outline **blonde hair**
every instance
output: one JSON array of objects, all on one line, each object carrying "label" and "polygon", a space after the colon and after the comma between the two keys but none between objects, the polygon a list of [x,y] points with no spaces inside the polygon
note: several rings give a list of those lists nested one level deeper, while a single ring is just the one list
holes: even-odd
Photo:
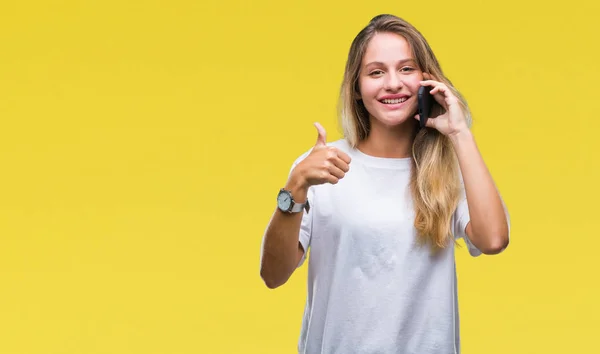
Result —
[{"label": "blonde hair", "polygon": [[[412,149],[412,164],[410,186],[415,212],[414,225],[417,231],[419,241],[423,244],[430,244],[434,251],[447,247],[452,239],[451,219],[459,200],[461,184],[458,162],[449,138],[434,129],[419,129],[416,123]],[[341,88],[339,106],[341,123],[344,135],[352,147],[356,148],[359,142],[367,138],[370,128],[369,114],[359,97],[359,77],[362,60],[368,44],[375,34],[384,32],[398,34],[408,41],[417,65],[421,71],[430,74],[432,79],[446,84],[458,99],[459,104],[466,116],[468,125],[471,126],[471,117],[466,100],[461,95],[444,75],[434,54],[426,40],[418,30],[406,21],[393,15],[380,15],[373,18],[365,28],[361,30],[351,44]],[[435,116],[443,112],[443,108],[436,101],[431,114]]]}]

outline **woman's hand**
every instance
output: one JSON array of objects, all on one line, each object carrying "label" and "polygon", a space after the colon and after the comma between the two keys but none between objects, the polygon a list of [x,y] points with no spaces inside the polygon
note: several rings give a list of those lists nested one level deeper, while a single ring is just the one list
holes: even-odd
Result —
[{"label": "woman's hand", "polygon": [[[422,86],[428,86],[432,87],[431,93],[436,101],[445,111],[444,113],[436,117],[430,117],[427,121],[426,126],[433,128],[445,135],[452,137],[469,130],[466,118],[460,105],[458,99],[446,85],[440,82],[433,80],[429,80],[430,76],[428,74],[424,74],[424,81],[420,81]],[[420,120],[419,115],[415,115],[415,119]]]}]

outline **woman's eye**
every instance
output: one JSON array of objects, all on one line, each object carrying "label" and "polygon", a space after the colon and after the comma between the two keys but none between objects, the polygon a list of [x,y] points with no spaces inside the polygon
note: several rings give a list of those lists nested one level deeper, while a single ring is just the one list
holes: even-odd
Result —
[{"label": "woman's eye", "polygon": [[380,70],[377,70],[373,71],[369,74],[372,75],[379,75],[383,73],[384,72]]},{"label": "woman's eye", "polygon": [[404,67],[400,70],[403,72],[410,72],[415,70],[414,68],[408,67]]}]

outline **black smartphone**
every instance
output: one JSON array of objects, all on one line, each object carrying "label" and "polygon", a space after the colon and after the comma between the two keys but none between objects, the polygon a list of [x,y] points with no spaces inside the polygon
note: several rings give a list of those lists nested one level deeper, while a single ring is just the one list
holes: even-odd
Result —
[{"label": "black smartphone", "polygon": [[426,126],[427,121],[430,116],[434,98],[430,93],[433,87],[427,86],[421,86],[418,91],[418,112],[420,119],[420,127],[423,128]]}]

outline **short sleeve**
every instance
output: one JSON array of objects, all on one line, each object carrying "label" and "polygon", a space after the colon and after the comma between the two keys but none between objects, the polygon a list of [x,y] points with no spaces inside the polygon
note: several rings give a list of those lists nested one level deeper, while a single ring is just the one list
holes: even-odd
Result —
[{"label": "short sleeve", "polygon": [[[312,232],[312,209],[307,213],[305,210],[303,213],[299,234],[299,241],[301,245],[304,250],[304,253],[297,267],[299,267],[304,263],[310,244]],[[313,188],[309,188],[307,199],[308,199],[310,204],[314,201]]]},{"label": "short sleeve", "polygon": [[465,192],[463,187],[461,190],[461,194],[457,208],[453,216],[453,223],[452,221],[453,232],[455,239],[463,238],[471,256],[475,257],[479,256],[483,253],[474,245],[472,243],[466,234],[466,227],[470,221],[470,217],[468,205]]},{"label": "short sleeve", "polygon": [[[297,266],[298,268],[305,262],[308,251],[309,250],[312,232],[312,207],[308,213],[304,209],[299,232],[299,242],[303,249],[304,253]],[[292,166],[288,175],[289,176],[294,168],[311,152],[309,151],[304,154],[295,160]],[[309,188],[307,196],[307,199],[310,205],[312,205],[314,201],[314,193],[313,188]]]},{"label": "short sleeve", "polygon": [[[461,183],[461,191],[458,205],[452,219],[452,226],[455,239],[463,238],[471,256],[477,257],[483,253],[474,245],[472,243],[466,233],[466,228],[470,220],[469,208],[464,187]],[[510,217],[506,205],[502,199],[502,203],[507,221],[509,233],[509,240],[510,238]]]}]

